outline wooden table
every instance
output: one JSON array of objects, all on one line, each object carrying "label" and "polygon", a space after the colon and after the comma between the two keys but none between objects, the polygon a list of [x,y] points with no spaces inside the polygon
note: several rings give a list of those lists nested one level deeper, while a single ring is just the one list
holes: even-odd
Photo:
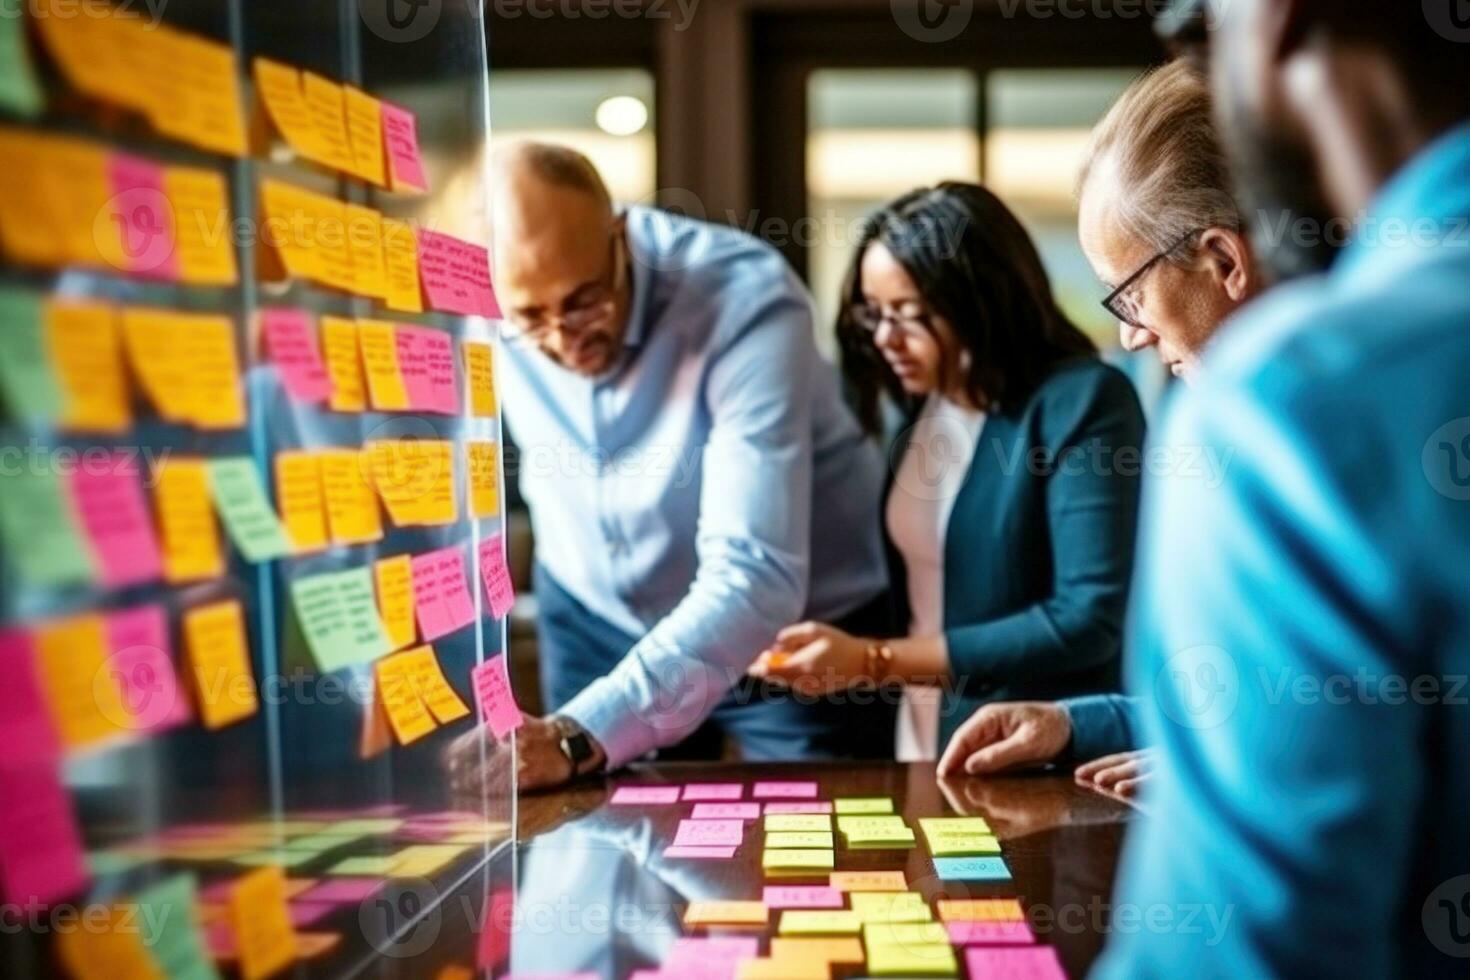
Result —
[{"label": "wooden table", "polygon": [[[748,788],[759,779],[815,779],[820,797],[889,796],[916,832],[918,817],[965,815],[984,816],[1000,839],[1014,881],[994,884],[938,881],[921,834],[911,850],[846,851],[837,837],[837,870],[904,870],[910,886],[931,901],[939,897],[1020,897],[1040,941],[1055,946],[1070,976],[1083,977],[1102,947],[1121,842],[1133,811],[1127,805],[1076,786],[1068,773],[936,782],[932,765],[844,763],[812,765],[665,764],[638,766],[613,778],[519,800],[518,824],[521,836],[516,868],[518,921],[513,940],[513,968],[518,972],[592,971],[606,980],[621,980],[637,969],[658,967],[671,941],[688,931],[682,925],[683,908],[691,899],[760,899],[764,884],[825,883],[825,876],[772,880],[761,870],[762,835],[758,826],[747,827],[745,842],[733,860],[671,860],[661,855],[693,805],[609,806],[610,792],[620,785],[703,782],[743,782]],[[862,967],[834,968],[833,977],[861,976]]]}]

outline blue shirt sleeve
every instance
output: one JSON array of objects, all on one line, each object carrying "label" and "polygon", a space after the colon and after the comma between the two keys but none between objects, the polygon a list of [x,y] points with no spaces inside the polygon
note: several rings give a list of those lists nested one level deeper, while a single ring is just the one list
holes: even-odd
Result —
[{"label": "blue shirt sleeve", "polygon": [[1068,712],[1072,729],[1072,741],[1067,757],[1077,762],[1085,762],[1111,755],[1138,750],[1142,743],[1138,733],[1138,705],[1134,699],[1120,695],[1104,694],[1063,700],[1061,704]]}]

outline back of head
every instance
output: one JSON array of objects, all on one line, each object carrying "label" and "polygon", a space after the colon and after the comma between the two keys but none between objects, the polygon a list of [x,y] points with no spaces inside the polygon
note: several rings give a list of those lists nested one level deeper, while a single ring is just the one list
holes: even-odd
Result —
[{"label": "back of head", "polygon": [[1431,129],[1443,129],[1470,116],[1470,17],[1462,0],[1323,0],[1313,5],[1314,26],[1321,26],[1334,40],[1382,52],[1412,98],[1412,105],[1404,108]]}]

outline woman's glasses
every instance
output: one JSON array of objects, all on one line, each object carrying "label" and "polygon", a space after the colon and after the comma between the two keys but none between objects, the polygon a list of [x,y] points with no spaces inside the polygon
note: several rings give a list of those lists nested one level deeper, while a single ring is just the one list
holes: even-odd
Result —
[{"label": "woman's glasses", "polygon": [[1141,305],[1138,288],[1147,274],[1162,261],[1173,254],[1204,230],[1194,229],[1152,257],[1115,289],[1102,301],[1102,305],[1112,317],[1131,326],[1141,328],[1142,324],[1138,322]]},{"label": "woman's glasses", "polygon": [[916,303],[905,303],[894,309],[886,310],[876,304],[856,303],[850,306],[849,314],[854,324],[869,335],[875,335],[886,322],[904,337],[916,337],[932,332],[933,314]]}]

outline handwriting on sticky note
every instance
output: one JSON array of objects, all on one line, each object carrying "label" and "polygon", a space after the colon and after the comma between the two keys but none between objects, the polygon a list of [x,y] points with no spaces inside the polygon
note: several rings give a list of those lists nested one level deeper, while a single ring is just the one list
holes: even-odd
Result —
[{"label": "handwriting on sticky note", "polygon": [[254,681],[243,613],[239,602],[231,600],[194,608],[183,614],[184,634],[194,689],[198,699],[201,719],[208,730],[216,730],[253,716],[258,709],[259,700]]},{"label": "handwriting on sticky note", "polygon": [[438,727],[434,716],[418,692],[411,672],[412,664],[405,654],[397,654],[378,661],[375,665],[376,697],[387,717],[393,732],[400,744],[410,745],[431,733]]},{"label": "handwriting on sticky note", "polygon": [[291,592],[298,620],[320,670],[327,673],[351,666],[369,663],[388,653],[392,646],[378,614],[370,568],[363,567],[338,572],[299,578],[291,583]]},{"label": "handwriting on sticky note", "polygon": [[113,241],[105,238],[104,255],[121,271],[134,275],[173,281],[179,278],[178,254],[175,242],[174,213],[166,195],[163,167],[146,159],[114,152],[108,158],[111,197],[109,201],[117,251],[109,254]]},{"label": "handwriting on sticky note", "polygon": [[715,925],[722,924],[739,925],[743,924],[756,925],[766,925],[770,913],[760,901],[746,901],[726,900],[724,901],[691,901],[686,908],[684,916],[685,925]]},{"label": "handwriting on sticky note", "polygon": [[684,785],[682,800],[687,801],[731,801],[740,799],[744,789],[743,784],[737,783],[692,783]]},{"label": "handwriting on sticky note", "polygon": [[482,247],[441,233],[420,229],[418,233],[418,246],[421,281],[430,308],[438,311],[495,318],[501,315],[491,282],[488,252]]},{"label": "handwriting on sticky note", "polygon": [[380,540],[384,534],[376,497],[370,477],[371,461],[367,450],[341,449],[321,451],[318,455],[331,535],[334,542],[343,545],[368,543]]},{"label": "handwriting on sticky note", "polygon": [[229,286],[238,283],[239,277],[233,236],[229,232],[231,227],[227,184],[223,175],[215,171],[186,167],[172,166],[164,169],[163,189],[174,214],[175,245],[177,250],[179,279],[187,284],[210,286]]},{"label": "handwriting on sticky note", "polygon": [[107,668],[109,654],[105,620],[101,615],[91,614],[53,621],[38,627],[35,632],[37,659],[42,686],[63,743],[70,748],[84,748],[128,732],[132,718],[122,699],[122,689]]},{"label": "handwriting on sticky note", "polygon": [[361,412],[367,408],[367,395],[356,325],[353,321],[336,317],[323,317],[321,321],[321,339],[331,385],[330,407],[336,412]]},{"label": "handwriting on sticky note", "polygon": [[119,685],[122,704],[129,717],[129,727],[139,732],[159,732],[184,724],[192,718],[189,704],[180,690],[172,656],[167,616],[162,606],[153,605],[114,612],[107,616],[108,670]]},{"label": "handwriting on sticky note", "polygon": [[753,820],[760,818],[760,803],[726,803],[702,802],[696,804],[691,813],[691,819],[730,819]]},{"label": "handwriting on sticky note", "polygon": [[825,801],[795,800],[797,801],[779,801],[769,802],[764,805],[764,812],[768,814],[832,814],[832,803]]},{"label": "handwriting on sticky note", "polygon": [[473,417],[482,418],[494,417],[497,410],[493,365],[493,347],[485,343],[466,341],[463,345],[466,375],[470,394],[470,412]]},{"label": "handwriting on sticky note", "polygon": [[291,922],[287,903],[285,875],[280,867],[263,867],[245,876],[236,883],[229,900],[229,919],[238,945],[241,975],[246,980],[261,980],[278,972],[294,961],[298,955],[295,932]]},{"label": "handwriting on sticky note", "polygon": [[479,555],[482,577],[492,615],[497,619],[503,619],[515,604],[515,593],[509,569],[506,562],[505,550],[502,535],[495,535],[480,542]]},{"label": "handwriting on sticky note", "polygon": [[302,92],[316,137],[316,145],[326,158],[322,162],[336,169],[349,173],[354,171],[356,164],[351,145],[346,119],[343,86],[312,72],[301,72]]},{"label": "handwriting on sticky note", "polygon": [[396,526],[440,526],[454,523],[459,517],[454,485],[453,445],[449,440],[386,440],[369,442],[367,451],[371,464],[372,482]]},{"label": "handwriting on sticky note", "polygon": [[381,222],[386,273],[385,302],[389,309],[401,312],[422,312],[423,308],[418,257],[417,238],[411,226],[404,222],[384,218]]},{"label": "handwriting on sticky note", "polygon": [[223,457],[210,460],[208,470],[212,495],[231,537],[245,558],[252,563],[260,563],[285,556],[290,552],[290,542],[268,499],[258,470],[250,457]]},{"label": "handwriting on sticky note", "polygon": [[744,821],[735,819],[713,820],[684,819],[680,821],[674,842],[678,845],[738,846],[743,842],[744,832]]},{"label": "handwriting on sticky note", "polygon": [[379,560],[375,565],[376,591],[380,614],[393,649],[400,650],[414,643],[417,637],[412,579],[412,565],[410,556],[403,555]]},{"label": "handwriting on sticky note", "polygon": [[616,789],[609,801],[613,805],[662,805],[678,803],[681,787],[675,786],[623,786]]},{"label": "handwriting on sticky note", "polygon": [[460,411],[460,399],[455,373],[455,359],[452,339],[446,332],[425,327],[399,326],[396,333],[397,355],[410,405],[413,409],[457,416]]},{"label": "handwriting on sticky note", "polygon": [[211,501],[208,466],[205,460],[173,456],[159,463],[154,500],[163,548],[165,579],[173,585],[220,577],[224,571],[224,559]]},{"label": "handwriting on sticky note", "polygon": [[968,972],[971,977],[995,977],[1007,980],[1065,980],[1067,975],[1054,948],[1049,946],[1037,946],[1014,948],[987,948],[983,947],[967,948],[965,954]]},{"label": "handwriting on sticky note", "polygon": [[390,182],[393,189],[425,192],[430,188],[424,168],[418,139],[416,118],[412,112],[392,103],[381,102],[382,132],[385,144]]},{"label": "handwriting on sticky note", "polygon": [[464,557],[460,548],[453,546],[413,557],[412,563],[416,610],[421,634],[426,642],[431,642],[469,625],[475,618],[473,602],[469,593],[464,572]]},{"label": "handwriting on sticky note", "polygon": [[504,655],[496,655],[472,670],[472,680],[480,710],[480,716],[487,723],[497,738],[504,739],[523,724],[523,716],[515,700]]},{"label": "handwriting on sticky note", "polygon": [[763,902],[769,909],[841,909],[844,904],[843,893],[828,886],[766,886],[763,890]]},{"label": "handwriting on sticky note", "polygon": [[316,340],[310,314],[304,310],[286,309],[263,310],[261,317],[266,348],[279,373],[282,385],[293,400],[308,404],[325,401],[332,393],[331,381]]},{"label": "handwriting on sticky note", "polygon": [[329,539],[319,460],[316,454],[308,450],[279,452],[275,459],[276,491],[283,523],[295,554],[305,554],[321,550],[327,546]]},{"label": "handwriting on sticky note", "polygon": [[153,581],[162,576],[162,557],[143,493],[139,469],[131,454],[117,451],[109,454],[103,465],[78,467],[71,477],[71,493],[78,517],[93,550],[103,585],[116,588]]},{"label": "handwriting on sticky note", "polygon": [[402,669],[410,679],[418,695],[439,724],[448,724],[467,716],[471,713],[447,679],[433,647],[427,645],[401,654],[406,666]]},{"label": "handwriting on sticky note", "polygon": [[496,443],[471,441],[466,444],[470,516],[476,519],[497,516],[499,512],[499,450]]},{"label": "handwriting on sticky note", "polygon": [[353,173],[369,182],[381,186],[388,185],[385,169],[382,108],[378,100],[351,86],[344,86],[347,125],[354,162]]},{"label": "handwriting on sticky note", "polygon": [[758,799],[806,799],[815,798],[818,793],[817,783],[809,781],[762,781],[756,783],[753,789],[753,798]]},{"label": "handwriting on sticky note", "polygon": [[397,326],[383,321],[361,320],[357,325],[363,367],[373,408],[382,411],[403,411],[411,407],[408,390],[399,360],[396,338]]},{"label": "handwriting on sticky note", "polygon": [[908,887],[903,871],[894,870],[890,871],[854,871],[834,872],[830,878],[830,886],[845,892],[897,891],[905,891]]},{"label": "handwriting on sticky note", "polygon": [[69,431],[120,433],[131,427],[132,419],[122,355],[120,328],[114,309],[104,304],[53,302],[46,307],[46,321],[52,354],[64,399],[62,427]]}]

